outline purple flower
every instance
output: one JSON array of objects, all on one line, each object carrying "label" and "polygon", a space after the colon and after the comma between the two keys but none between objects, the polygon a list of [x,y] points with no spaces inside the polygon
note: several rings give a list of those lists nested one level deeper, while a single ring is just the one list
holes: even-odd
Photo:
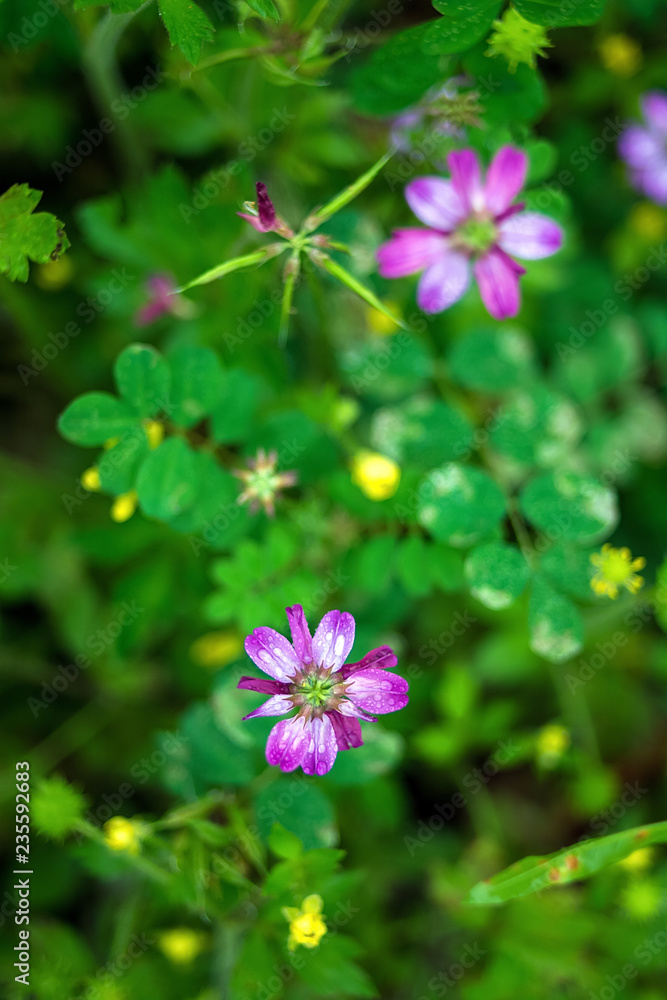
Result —
[{"label": "purple flower", "polygon": [[269,699],[245,718],[283,715],[296,707],[297,714],[276,724],[269,735],[266,750],[267,762],[289,772],[301,766],[307,775],[323,775],[332,769],[338,751],[360,746],[363,742],[359,720],[376,721],[370,713],[383,714],[403,709],[408,702],[408,684],[405,679],[386,670],[396,665],[397,658],[389,646],[383,646],[371,651],[358,663],[344,664],[354,642],[355,622],[351,614],[334,610],[325,614],[312,638],[302,606],[295,605],[286,609],[292,637],[292,643],[270,627],[258,627],[245,640],[246,651],[255,664],[272,679],[242,677],[237,687],[269,694]]},{"label": "purple flower", "polygon": [[273,231],[287,238],[291,238],[294,234],[287,224],[277,215],[273,203],[268,195],[266,185],[262,182],[256,182],[257,203],[251,202],[243,203],[249,211],[236,213],[242,218],[248,222],[259,232],[264,233]]},{"label": "purple flower", "polygon": [[630,175],[633,185],[655,202],[661,205],[667,205],[667,94],[659,91],[652,91],[642,95],[640,102],[645,124],[635,124],[628,127],[619,139],[619,152],[630,168]]},{"label": "purple flower", "polygon": [[378,249],[379,270],[382,277],[395,278],[422,271],[416,300],[424,312],[437,313],[446,309],[463,296],[470,283],[471,268],[488,312],[498,320],[516,316],[520,305],[519,276],[526,272],[513,258],[534,259],[550,256],[562,246],[563,232],[553,220],[539,213],[523,210],[524,203],[513,203],[524,184],[527,167],[527,156],[515,147],[505,146],[496,153],[483,183],[477,154],[470,149],[450,153],[446,159],[452,178],[422,177],[408,184],[405,191],[406,200],[416,216],[430,228],[397,229],[390,240]]},{"label": "purple flower", "polygon": [[193,315],[193,304],[176,293],[177,285],[171,275],[157,273],[149,277],[145,284],[148,295],[148,301],[135,313],[134,320],[136,326],[141,327],[150,325],[163,315],[169,314],[183,318]]}]

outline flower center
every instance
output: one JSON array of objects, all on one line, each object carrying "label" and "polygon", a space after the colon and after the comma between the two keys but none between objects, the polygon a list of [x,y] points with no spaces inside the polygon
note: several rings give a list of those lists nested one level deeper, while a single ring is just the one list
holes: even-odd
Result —
[{"label": "flower center", "polygon": [[628,559],[618,552],[614,552],[607,555],[604,560],[601,569],[603,574],[609,581],[617,583],[623,583],[632,573],[632,569]]},{"label": "flower center", "polygon": [[331,697],[334,685],[330,677],[321,677],[314,674],[305,677],[297,687],[295,693],[302,696],[305,702],[313,708],[320,708],[326,705],[329,701]]},{"label": "flower center", "polygon": [[474,254],[483,254],[495,243],[497,234],[495,223],[490,217],[473,215],[457,228],[456,237],[459,244],[465,249]]}]

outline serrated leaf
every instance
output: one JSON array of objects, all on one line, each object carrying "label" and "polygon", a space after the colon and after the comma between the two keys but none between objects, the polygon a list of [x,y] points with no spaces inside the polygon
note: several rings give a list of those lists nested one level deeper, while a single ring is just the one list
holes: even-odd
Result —
[{"label": "serrated leaf", "polygon": [[581,842],[543,857],[526,857],[491,878],[477,884],[470,891],[464,902],[475,905],[499,905],[509,900],[556,886],[588,878],[599,871],[623,860],[639,848],[654,844],[667,842],[667,821],[641,826],[607,836]]},{"label": "serrated leaf", "polygon": [[58,419],[58,428],[63,437],[70,442],[82,446],[100,446],[110,439],[122,435],[137,426],[139,417],[130,408],[127,403],[107,392],[90,392],[78,397],[72,401]]},{"label": "serrated leaf", "polygon": [[48,212],[33,212],[42,197],[42,192],[32,189],[26,184],[15,184],[0,197],[0,274],[7,274],[10,281],[26,282],[29,274],[29,260],[42,264],[58,258],[70,245],[64,231],[64,224]]},{"label": "serrated leaf", "polygon": [[201,53],[202,44],[212,39],[214,32],[213,26],[200,7],[195,4],[190,0],[158,0],[159,10],[170,38],[171,44],[179,47],[191,65],[196,65],[199,60]]},{"label": "serrated leaf", "polygon": [[264,19],[269,19],[278,23],[282,20],[279,12],[272,0],[245,0],[249,7]]},{"label": "serrated leaf", "polygon": [[114,367],[115,380],[120,394],[141,417],[152,417],[160,410],[167,410],[171,373],[166,360],[154,347],[142,344],[132,344],[123,350],[116,360]]},{"label": "serrated leaf", "polygon": [[146,515],[164,521],[169,521],[192,505],[196,499],[200,486],[198,474],[199,470],[194,453],[186,442],[179,438],[170,438],[149,454],[141,465],[137,480],[137,489],[140,505]]}]

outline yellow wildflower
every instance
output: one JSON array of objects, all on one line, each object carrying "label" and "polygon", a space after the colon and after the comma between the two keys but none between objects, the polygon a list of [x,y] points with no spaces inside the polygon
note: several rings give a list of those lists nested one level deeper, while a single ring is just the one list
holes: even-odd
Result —
[{"label": "yellow wildflower", "polygon": [[90,492],[95,492],[100,490],[101,484],[99,471],[97,467],[90,467],[83,472],[81,476],[81,483],[84,488]]},{"label": "yellow wildflower", "polygon": [[143,426],[148,442],[150,449],[156,449],[162,441],[164,437],[164,426],[161,422],[150,419],[143,420]]},{"label": "yellow wildflower", "polygon": [[70,256],[64,255],[53,261],[49,261],[36,267],[35,272],[35,280],[39,287],[47,291],[56,291],[68,284],[74,272],[74,268]]},{"label": "yellow wildflower", "polygon": [[[390,318],[387,314],[376,308],[369,306],[366,311],[366,319],[370,330],[374,333],[383,336],[387,336],[393,334],[399,329],[399,325],[397,321]],[[398,316],[399,311],[397,305],[392,301],[388,301],[383,303],[388,310]]]},{"label": "yellow wildflower", "polygon": [[207,632],[193,642],[190,648],[190,656],[197,663],[205,667],[222,667],[235,660],[242,653],[243,647],[242,639],[236,632],[229,630]]},{"label": "yellow wildflower", "polygon": [[622,33],[607,36],[599,42],[598,48],[603,66],[608,70],[616,75],[623,77],[633,76],[639,68],[642,62],[642,54],[641,49],[637,42]]},{"label": "yellow wildflower", "polygon": [[644,201],[635,205],[630,213],[629,220],[630,226],[637,235],[649,242],[657,240],[663,241],[667,235],[667,214],[664,209],[650,202]]},{"label": "yellow wildflower", "polygon": [[384,500],[394,495],[399,485],[401,473],[400,468],[396,462],[389,458],[378,453],[367,450],[360,450],[354,457],[352,463],[352,480],[366,496],[373,500],[379,501]]},{"label": "yellow wildflower", "polygon": [[299,944],[311,949],[318,946],[322,937],[327,933],[327,928],[322,915],[323,899],[318,895],[314,894],[306,897],[303,901],[300,909],[293,907],[283,907],[282,912],[289,925],[288,949],[292,952]]},{"label": "yellow wildflower", "polygon": [[138,504],[138,497],[135,489],[126,493],[118,495],[111,506],[110,515],[113,520],[118,523],[122,523],[130,519],[135,512]]},{"label": "yellow wildflower", "polygon": [[621,894],[622,906],[629,915],[640,921],[647,920],[658,914],[662,908],[665,897],[661,886],[650,879],[644,878],[634,880],[625,886]]},{"label": "yellow wildflower", "polygon": [[602,546],[601,553],[595,553],[590,556],[591,563],[596,567],[597,571],[591,580],[591,586],[594,592],[600,596],[607,595],[614,600],[618,595],[619,586],[623,586],[631,593],[637,593],[644,583],[643,578],[637,575],[636,571],[642,569],[646,564],[645,557],[639,557],[633,560],[630,550],[626,547],[618,549],[612,548],[608,543]]},{"label": "yellow wildflower", "polygon": [[139,853],[142,833],[142,827],[139,823],[119,816],[115,816],[108,820],[103,826],[105,842],[110,849],[117,851],[125,851],[130,854],[135,855]]},{"label": "yellow wildflower", "polygon": [[188,964],[205,949],[207,942],[206,933],[186,927],[181,927],[158,933],[158,944],[164,955],[176,964]]}]

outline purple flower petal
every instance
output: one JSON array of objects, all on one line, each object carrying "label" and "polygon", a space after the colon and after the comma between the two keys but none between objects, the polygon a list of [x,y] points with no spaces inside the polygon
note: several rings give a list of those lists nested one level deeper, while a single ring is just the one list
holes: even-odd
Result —
[{"label": "purple flower petal", "polygon": [[667,205],[667,156],[659,163],[652,163],[648,169],[641,171],[637,171],[636,178],[637,186],[652,200],[659,204],[663,205]]},{"label": "purple flower petal", "polygon": [[360,723],[357,718],[346,717],[337,712],[331,712],[329,715],[336,737],[338,749],[342,751],[363,745],[363,741]]},{"label": "purple flower petal", "polygon": [[495,216],[500,215],[506,211],[523,187],[527,171],[528,161],[526,154],[512,146],[504,146],[495,155],[487,171],[485,189],[485,200],[487,209]]},{"label": "purple flower petal", "polygon": [[246,221],[258,231],[262,233],[266,231],[263,225],[258,216],[255,216],[247,213],[237,212],[237,215],[242,218]]},{"label": "purple flower petal", "polygon": [[292,719],[279,721],[272,729],[267,742],[266,755],[268,763],[274,766],[279,766],[285,772],[293,771],[299,766],[308,748],[310,741],[310,727],[302,716],[297,716]]},{"label": "purple flower petal", "polygon": [[498,248],[494,248],[474,263],[474,271],[484,305],[493,318],[500,320],[515,316],[519,310],[520,298],[518,277],[526,271]]},{"label": "purple flower petal", "polygon": [[354,702],[350,700],[345,700],[339,704],[337,710],[342,716],[357,718],[369,722],[378,722],[375,718],[364,710]]},{"label": "purple flower petal", "polygon": [[466,217],[466,205],[462,201],[451,182],[438,177],[422,177],[408,184],[405,190],[405,196],[409,206],[418,219],[433,229],[447,232],[452,230]]},{"label": "purple flower petal", "polygon": [[310,742],[301,763],[304,772],[309,775],[322,775],[331,770],[335,761],[338,749],[337,738],[330,718],[326,714],[321,718],[313,718],[309,726]]},{"label": "purple flower petal", "polygon": [[312,646],[312,640],[308,624],[302,606],[297,604],[292,607],[288,607],[286,610],[291,632],[293,646],[298,660],[303,664],[307,664],[311,663],[313,659]]},{"label": "purple flower petal", "polygon": [[300,663],[291,645],[288,640],[270,627],[257,627],[245,641],[245,650],[256,665],[264,672],[279,681],[285,682],[289,681],[300,667]]},{"label": "purple flower petal", "polygon": [[497,243],[506,253],[524,259],[537,259],[547,257],[558,251],[563,244],[563,230],[553,220],[539,213],[533,212],[521,212],[508,218],[500,224]]},{"label": "purple flower petal", "polygon": [[468,287],[470,280],[470,271],[468,258],[462,253],[455,251],[445,251],[440,258],[427,269],[419,281],[417,296],[418,305],[425,313],[437,313],[446,309],[461,298]]},{"label": "purple flower petal", "polygon": [[393,668],[397,663],[397,656],[389,646],[383,646],[372,650],[363,657],[362,660],[355,663],[344,665],[341,670],[342,676],[346,678],[358,670],[367,668],[372,666],[381,669]]},{"label": "purple flower petal", "polygon": [[256,187],[257,201],[259,220],[262,227],[263,231],[270,231],[274,226],[276,222],[276,214],[274,206],[268,195],[266,185],[261,182],[257,182]]},{"label": "purple flower petal", "polygon": [[407,705],[409,698],[407,693],[409,688],[408,682],[401,676],[375,668],[370,668],[356,673],[346,686],[346,693],[356,706],[375,714],[384,714],[402,709]]},{"label": "purple flower petal", "polygon": [[380,276],[387,278],[398,278],[418,272],[430,266],[446,250],[447,242],[444,236],[432,230],[413,228],[394,231],[390,240],[378,248],[377,255]]},{"label": "purple flower petal", "polygon": [[275,680],[242,676],[237,685],[238,689],[250,690],[273,695],[288,693],[289,689],[288,685]]},{"label": "purple flower petal", "polygon": [[355,627],[355,620],[351,614],[334,610],[327,613],[322,619],[313,638],[313,655],[315,663],[319,666],[331,668],[335,671],[341,668],[354,643]]},{"label": "purple flower petal", "polygon": [[292,699],[289,695],[276,695],[270,698],[255,710],[244,717],[243,721],[254,717],[283,715],[290,711],[294,706]]},{"label": "purple flower petal", "polygon": [[447,163],[451,173],[452,184],[467,212],[480,210],[484,208],[484,194],[481,182],[480,168],[477,155],[472,149],[450,152],[447,157]]},{"label": "purple flower petal", "polygon": [[651,161],[659,161],[664,157],[663,144],[655,134],[640,125],[634,125],[627,128],[621,136],[618,143],[619,154],[630,166],[642,169]]},{"label": "purple flower petal", "polygon": [[667,136],[667,94],[659,91],[651,91],[643,95],[641,99],[641,106],[644,117],[651,127],[664,136]]}]

